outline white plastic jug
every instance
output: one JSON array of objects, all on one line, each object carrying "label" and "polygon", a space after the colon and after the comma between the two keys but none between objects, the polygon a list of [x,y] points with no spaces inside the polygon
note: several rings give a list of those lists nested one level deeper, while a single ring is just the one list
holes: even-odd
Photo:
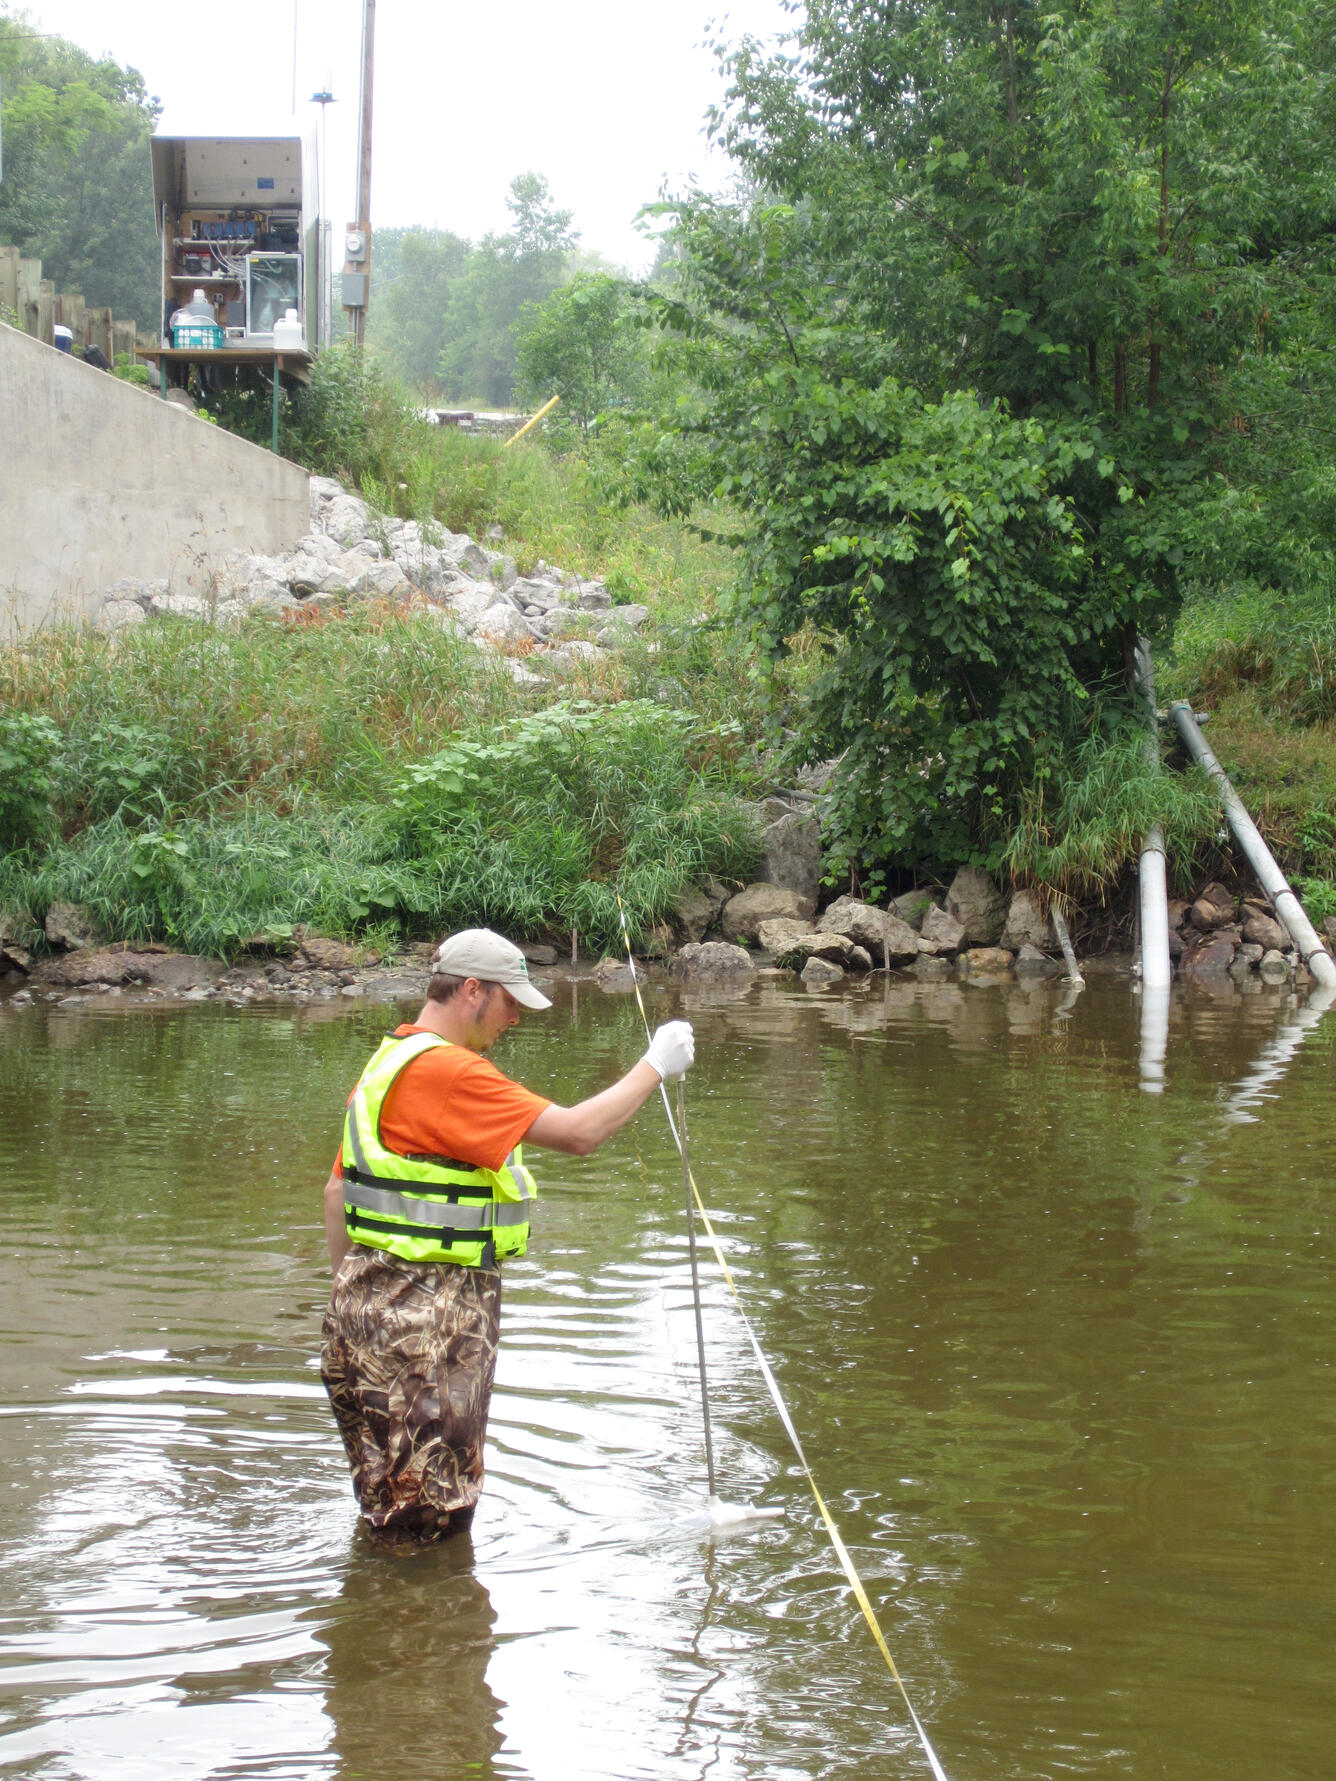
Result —
[{"label": "white plastic jug", "polygon": [[273,331],[273,342],[275,350],[305,350],[306,345],[303,327],[298,311],[294,308],[288,308],[284,316],[275,320]]},{"label": "white plastic jug", "polygon": [[173,327],[195,320],[215,323],[215,316],[212,304],[201,287],[193,291],[190,301],[173,313],[169,324]]}]

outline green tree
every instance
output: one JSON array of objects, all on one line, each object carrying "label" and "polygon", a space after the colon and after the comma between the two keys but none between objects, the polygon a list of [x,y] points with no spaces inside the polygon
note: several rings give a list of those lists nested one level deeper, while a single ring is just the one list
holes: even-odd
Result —
[{"label": "green tree", "polygon": [[473,250],[467,240],[449,232],[414,228],[394,231],[394,271],[377,286],[373,264],[373,301],[368,322],[368,343],[391,372],[407,384],[430,395],[437,386],[437,369],[445,338],[446,318],[453,286],[466,270]]},{"label": "green tree", "polygon": [[793,54],[770,57],[748,42],[729,56],[730,94],[714,124],[758,198],[736,206],[695,199],[678,207],[682,274],[659,305],[704,396],[686,422],[696,446],[674,493],[679,505],[714,487],[746,511],[741,612],[773,656],[806,626],[826,653],[805,717],[810,752],[844,752],[843,823],[852,854],[948,862],[997,843],[1015,795],[1050,746],[1082,723],[1091,690],[1118,686],[1131,638],[1170,612],[1211,544],[1242,410],[1294,336],[1330,305],[1333,203],[1325,168],[1333,96],[1331,7],[1316,0],[1044,0],[809,1]]},{"label": "green tree", "polygon": [[513,180],[507,205],[515,222],[509,234],[485,237],[452,287],[444,322],[445,343],[439,359],[439,376],[448,394],[454,399],[478,399],[497,404],[508,403],[513,397],[517,346],[514,327],[524,304],[545,299],[564,277],[566,254],[579,237],[571,227],[571,212],[553,208],[546,180],[530,172]]},{"label": "green tree", "polygon": [[39,37],[26,14],[0,18],[0,85],[3,89],[4,180],[0,183],[0,237],[43,261],[43,272],[61,289],[82,290],[89,303],[111,306],[118,316],[156,326],[159,303],[159,251],[154,223],[148,143],[159,110],[138,73],[106,59],[96,60],[60,37]]},{"label": "green tree", "polygon": [[517,388],[521,398],[540,402],[559,394],[563,413],[585,433],[599,414],[613,404],[627,404],[642,389],[646,362],[646,334],[639,326],[633,289],[626,280],[601,273],[577,275],[541,303],[526,305],[518,320]]}]

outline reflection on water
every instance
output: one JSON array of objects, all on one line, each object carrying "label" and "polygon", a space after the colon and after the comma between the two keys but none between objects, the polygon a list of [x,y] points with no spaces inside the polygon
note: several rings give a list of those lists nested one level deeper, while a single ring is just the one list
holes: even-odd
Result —
[{"label": "reflection on water", "polygon": [[[679,1165],[656,1107],[596,1159],[547,1158],[535,1251],[509,1268],[485,1497],[469,1542],[385,1550],[361,1533],[314,1359],[326,1286],[318,1204],[346,1089],[386,1023],[384,1011],[81,1008],[7,1015],[0,1004],[0,1343],[0,1774],[27,1778],[456,1777],[909,1778],[926,1765],[815,1517],[712,1263],[705,1261],[706,1328],[721,1494],[785,1505],[788,1517],[712,1548],[691,1525],[706,1496]],[[688,1083],[693,1164],[745,1297],[914,1699],[951,1778],[1313,1776],[1329,1767],[1326,1700],[1336,1522],[1325,1481],[1336,1458],[1329,1219],[1332,1022],[1282,990],[1176,996],[1150,1020],[1126,985],[1011,987],[880,979],[848,996],[760,986],[732,999],[654,994],[653,1019],[690,1014],[701,1060]],[[633,1002],[583,989],[509,1039],[498,1059],[538,1090],[569,1100],[611,1078],[644,1047]]]}]

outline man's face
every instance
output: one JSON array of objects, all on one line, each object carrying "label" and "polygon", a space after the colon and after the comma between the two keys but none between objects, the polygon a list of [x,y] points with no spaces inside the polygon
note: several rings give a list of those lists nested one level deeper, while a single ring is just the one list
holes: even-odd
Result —
[{"label": "man's face", "polygon": [[470,1049],[485,1053],[500,1035],[518,1023],[522,1012],[519,1004],[501,984],[479,984],[481,996],[475,1017]]}]

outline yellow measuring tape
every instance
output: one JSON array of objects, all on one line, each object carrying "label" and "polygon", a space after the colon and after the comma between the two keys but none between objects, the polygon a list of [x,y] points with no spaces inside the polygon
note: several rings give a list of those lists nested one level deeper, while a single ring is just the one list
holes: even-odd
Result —
[{"label": "yellow measuring tape", "polygon": [[[688,1165],[688,1178],[701,1221],[746,1332],[756,1360],[779,1417],[800,1464],[836,1554],[856,1600],[903,1701],[936,1781],[949,1781],[909,1697],[869,1597],[813,1475],[798,1434],[773,1373],[746,1312],[721,1245],[711,1223],[695,1179]],[[617,892],[619,917],[636,999],[648,1040],[652,1039],[621,898]],[[660,1082],[660,1090],[671,1133],[680,1154],[681,1143],[664,1082]]]}]

